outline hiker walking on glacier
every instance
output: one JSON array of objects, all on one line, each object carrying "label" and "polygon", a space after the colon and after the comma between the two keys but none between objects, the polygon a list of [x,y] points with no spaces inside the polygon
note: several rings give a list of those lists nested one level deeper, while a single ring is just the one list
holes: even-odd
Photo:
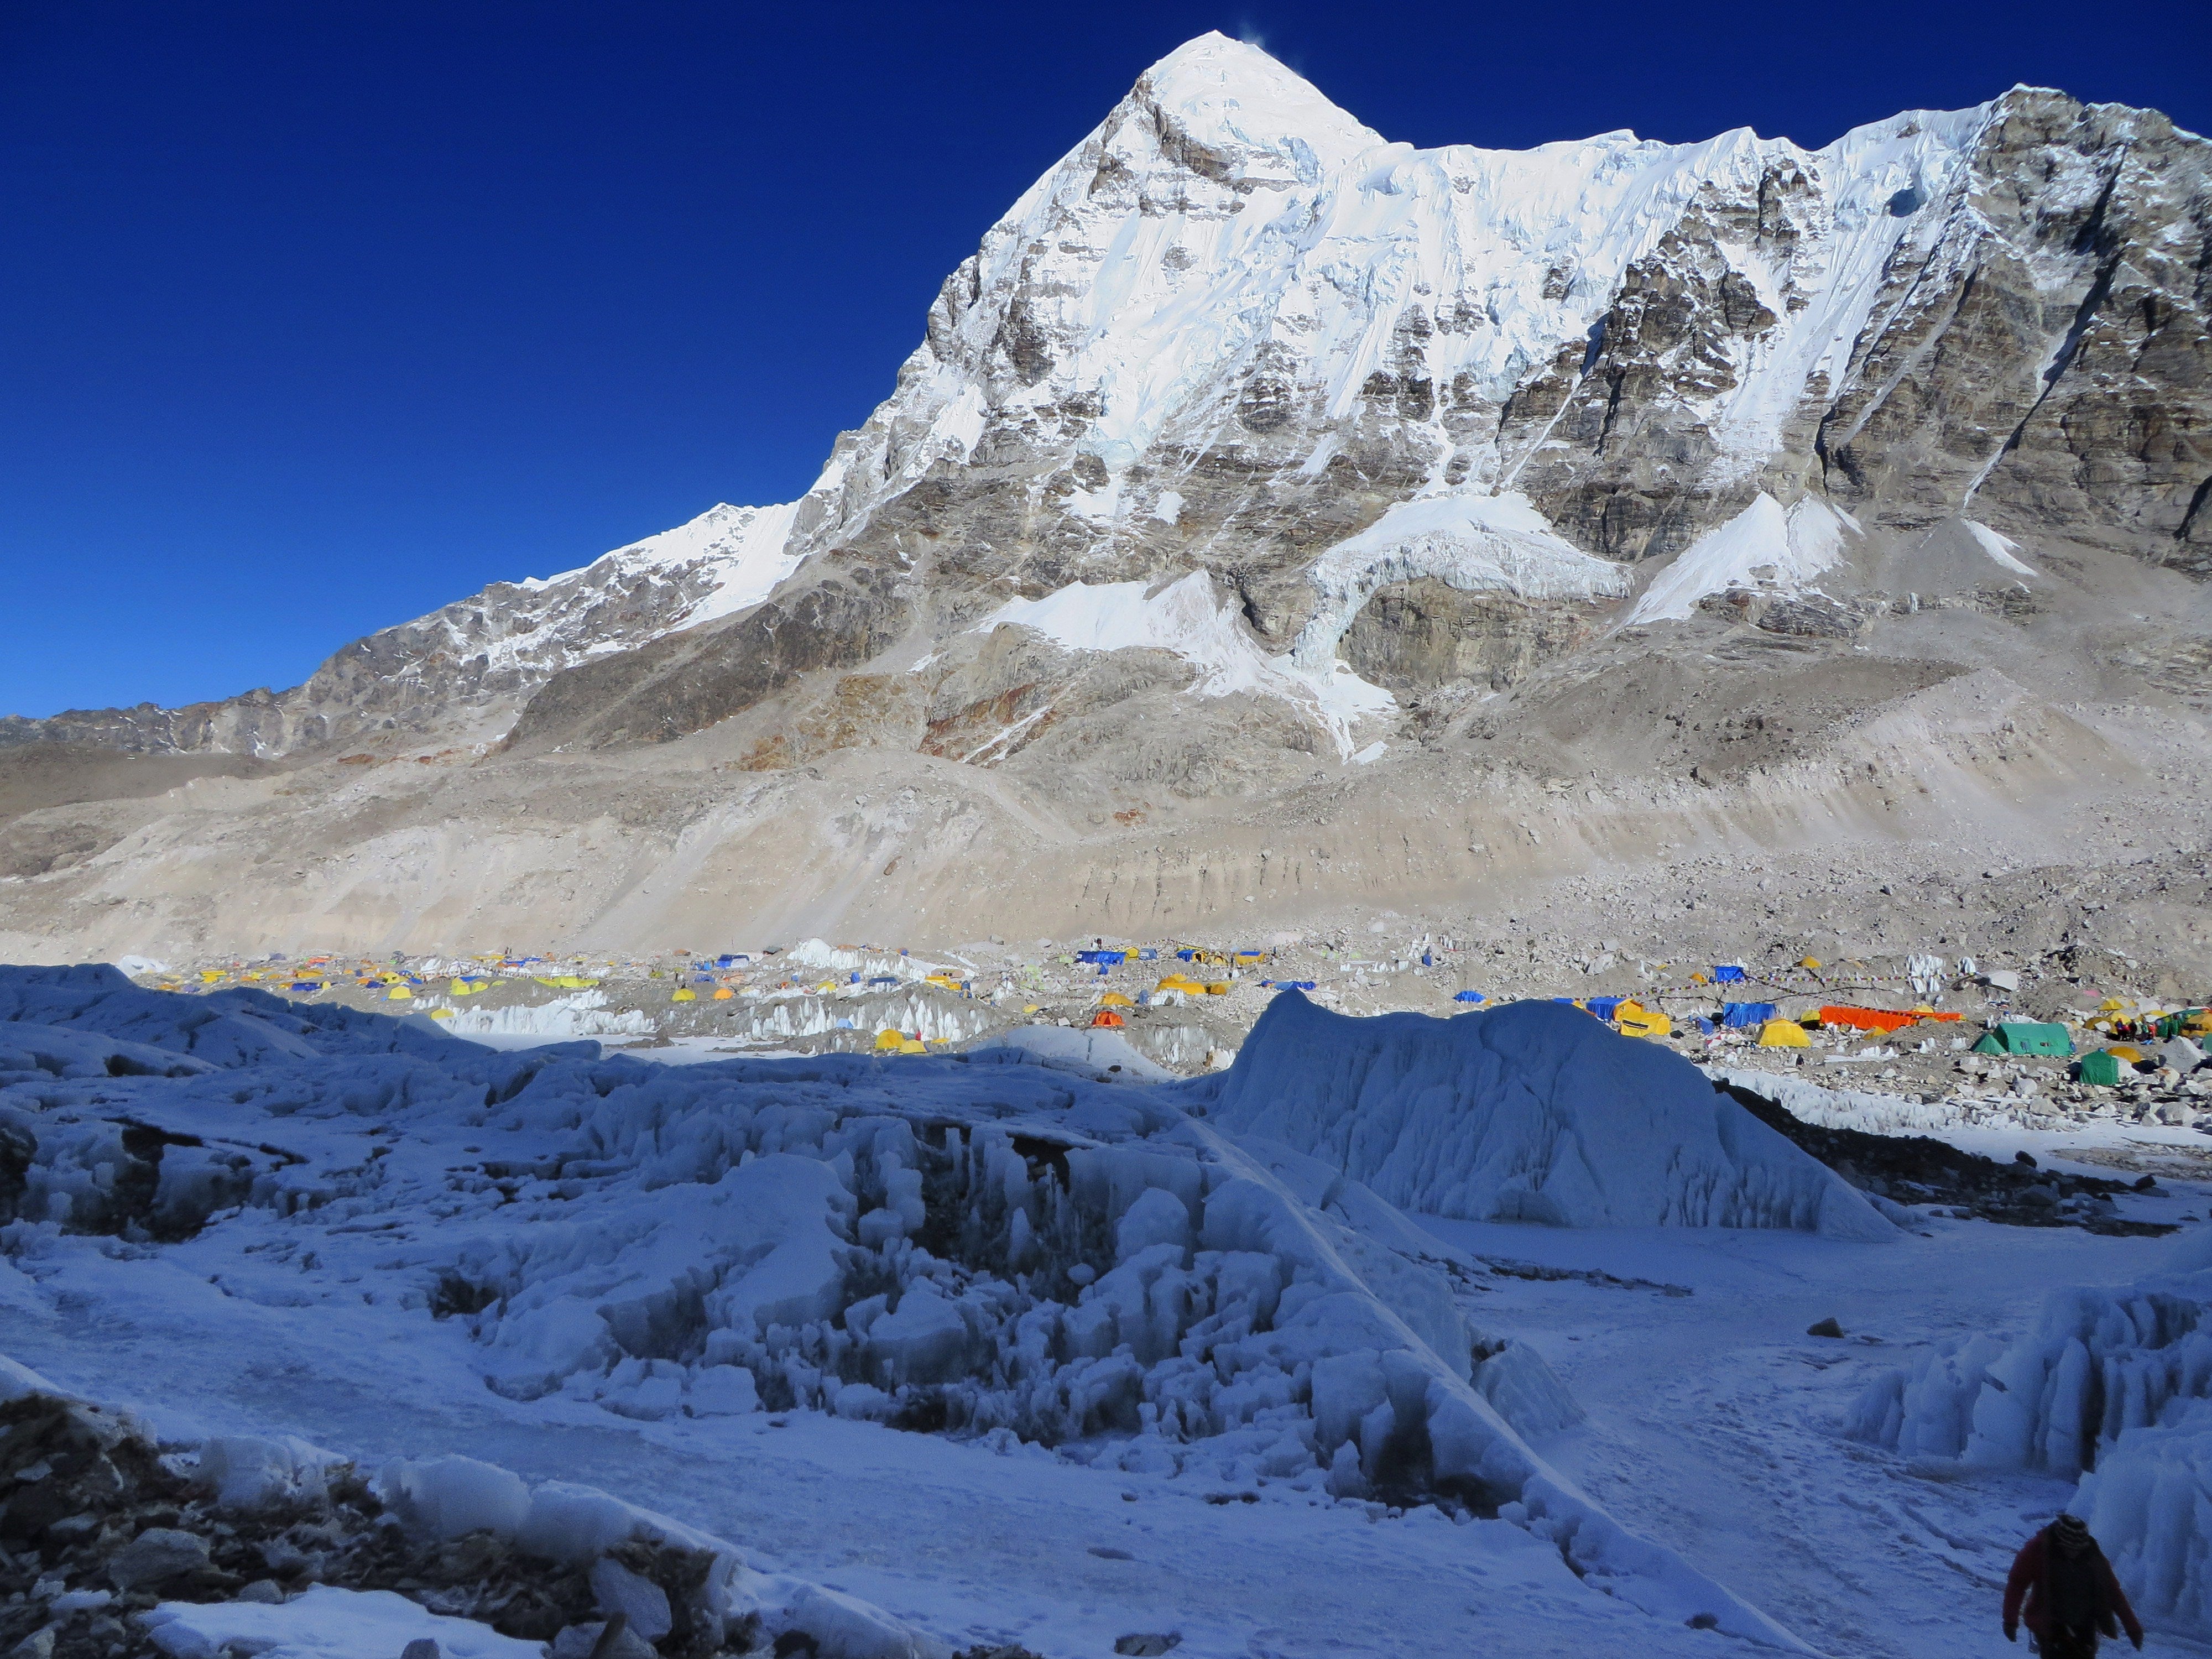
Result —
[{"label": "hiker walking on glacier", "polygon": [[2117,1637],[2122,1626],[2136,1650],[2142,1648],[2143,1631],[2106,1559],[2082,1519],[2063,1513],[2021,1548],[2010,1570],[2002,1602],[2002,1624],[2007,1640],[2016,1640],[2018,1626],[2025,1621],[2045,1659],[2094,1659],[2100,1634]]}]

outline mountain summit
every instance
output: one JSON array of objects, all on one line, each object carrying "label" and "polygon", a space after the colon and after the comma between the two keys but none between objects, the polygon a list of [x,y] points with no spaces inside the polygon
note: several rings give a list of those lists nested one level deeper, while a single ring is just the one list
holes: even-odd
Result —
[{"label": "mountain summit", "polygon": [[[803,799],[835,757],[938,802],[908,823],[921,868],[875,854],[775,854],[775,902],[802,915],[945,914],[962,848],[1121,836],[1145,870],[1218,813],[1285,812],[1353,762],[1402,769],[1401,805],[1488,768],[1494,805],[1514,777],[1584,773],[1650,799],[1682,787],[1752,788],[1778,763],[1810,767],[1805,787],[1864,789],[1849,733],[1902,706],[1951,741],[1960,689],[2045,658],[2044,679],[2133,708],[2203,698],[2212,649],[2212,459],[2206,454],[2208,144],[2156,114],[2018,88],[1974,110],[1899,114],[1814,150],[1741,131],[1679,146],[1618,132],[1517,152],[1389,143],[1256,48],[1210,33],[1171,52],[994,224],[942,288],[893,391],[795,504],[713,513],[568,575],[485,592],[343,650],[302,688],[185,711],[108,711],[0,724],[0,743],[327,767],[340,755],[492,746],[462,769],[482,802],[561,775],[573,817],[604,814],[603,777],[690,779],[652,821],[635,881],[678,846],[744,848],[766,821],[729,803],[736,779],[759,774],[816,841],[830,808]],[[112,858],[151,808],[105,806],[64,856],[17,853],[72,921],[68,867]],[[623,878],[583,883],[563,927],[663,927]],[[1496,857],[1471,823],[1428,880],[1483,881]],[[302,831],[296,805],[211,831],[254,847]],[[1047,911],[1106,902],[1048,860]],[[397,899],[362,894],[348,927],[409,927]],[[433,879],[456,927],[492,902]],[[301,927],[331,904],[302,854]],[[1719,738],[1749,702],[1773,709],[1748,741]],[[457,794],[398,814],[483,812]]]}]

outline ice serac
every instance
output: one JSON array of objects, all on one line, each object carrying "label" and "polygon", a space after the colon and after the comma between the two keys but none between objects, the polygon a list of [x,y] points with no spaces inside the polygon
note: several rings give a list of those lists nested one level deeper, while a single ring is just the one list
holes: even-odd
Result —
[{"label": "ice serac", "polygon": [[1585,1012],[1553,1004],[1524,1003],[1443,1020],[1411,1013],[1357,1020],[1332,1013],[1288,991],[1270,1005],[1221,1082],[1213,1119],[1231,1133],[1260,1135],[1321,1158],[1403,1209],[1472,1220],[1538,1222],[1568,1226],[1715,1226],[1788,1228],[1868,1241],[1896,1238],[1896,1230],[1839,1177],[1751,1116],[1685,1060],[1644,1041],[1619,1036]]},{"label": "ice serac", "polygon": [[2066,1287],[2051,1293],[2033,1328],[2016,1336],[1984,1333],[1920,1352],[1906,1365],[1881,1373],[1864,1389],[1846,1426],[1853,1435],[1922,1461],[1955,1460],[1973,1467],[2038,1470],[2080,1481],[2069,1509],[2089,1522],[2138,1611],[2150,1626],[2195,1635],[2212,1623],[2212,1240],[2197,1231],[2172,1241],[2164,1269],[2128,1285]]}]

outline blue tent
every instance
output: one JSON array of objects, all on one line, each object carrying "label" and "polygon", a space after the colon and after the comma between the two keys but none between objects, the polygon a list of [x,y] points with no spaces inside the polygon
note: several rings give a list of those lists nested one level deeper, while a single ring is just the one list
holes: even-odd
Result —
[{"label": "blue tent", "polygon": [[1455,994],[1454,1001],[1477,1004],[1484,1002],[1486,999],[1484,994],[1470,989],[1463,989]]},{"label": "blue tent", "polygon": [[1711,969],[1712,977],[1716,982],[1735,982],[1746,981],[1747,976],[1745,970],[1741,964],[1717,964]]},{"label": "blue tent", "polygon": [[1158,960],[1158,950],[1152,947],[1144,947],[1138,952],[1139,959],[1146,962]]},{"label": "blue tent", "polygon": [[1119,950],[1091,950],[1077,951],[1074,958],[1079,962],[1107,965],[1120,965],[1127,959],[1128,952]]},{"label": "blue tent", "polygon": [[1598,997],[1589,999],[1585,1005],[1589,1012],[1602,1019],[1612,1020],[1620,1005],[1627,999],[1618,997]]},{"label": "blue tent", "polygon": [[866,982],[869,987],[888,986],[896,988],[901,981],[896,977],[889,975],[879,975],[870,978]]},{"label": "blue tent", "polygon": [[1744,1003],[1729,1002],[1723,1005],[1722,1024],[1732,1029],[1758,1028],[1778,1018],[1777,1006],[1771,1003]]},{"label": "blue tent", "polygon": [[1316,988],[1317,981],[1278,981],[1264,982],[1272,984],[1278,990],[1297,990],[1310,993]]},{"label": "blue tent", "polygon": [[1715,1028],[1711,1020],[1703,1016],[1691,1016],[1687,1023],[1694,1026],[1702,1033],[1709,1036],[1713,1034]]}]

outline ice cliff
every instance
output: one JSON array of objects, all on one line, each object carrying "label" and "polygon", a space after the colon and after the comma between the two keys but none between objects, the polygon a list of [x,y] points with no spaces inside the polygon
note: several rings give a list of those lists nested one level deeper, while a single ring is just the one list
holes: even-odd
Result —
[{"label": "ice cliff", "polygon": [[1869,1241],[1897,1235],[1850,1185],[1717,1091],[1693,1065],[1650,1042],[1618,1036],[1603,1023],[1571,1006],[1531,1001],[1442,1021],[1411,1013],[1359,1020],[1331,1013],[1290,991],[1269,1006],[1218,1087],[1210,1120],[1231,1134],[1263,1136],[1313,1156],[1404,1209],[1474,1220],[1534,1221],[1561,1225],[1785,1227]]}]

